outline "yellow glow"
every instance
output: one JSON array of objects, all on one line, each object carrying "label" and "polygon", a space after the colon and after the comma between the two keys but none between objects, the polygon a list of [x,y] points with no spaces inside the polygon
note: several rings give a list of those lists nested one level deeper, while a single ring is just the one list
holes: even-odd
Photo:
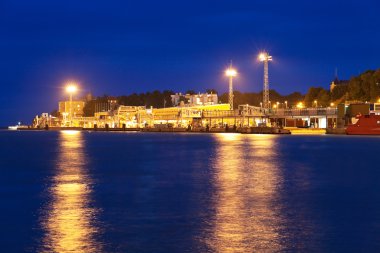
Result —
[{"label": "yellow glow", "polygon": [[75,93],[77,90],[77,86],[73,83],[71,83],[66,86],[66,91],[69,93]]},{"label": "yellow glow", "polygon": [[225,72],[226,76],[231,77],[235,77],[237,75],[237,71],[236,70],[232,68],[228,68]]},{"label": "yellow glow", "polygon": [[317,100],[314,100],[314,103],[317,103]]},{"label": "yellow glow", "polygon": [[266,58],[264,53],[260,53],[259,56],[259,60],[261,61],[265,61]]},{"label": "yellow glow", "polygon": [[227,134],[216,135],[217,148],[215,160],[213,164],[214,178],[213,182],[217,192],[212,198],[212,202],[215,203],[215,219],[213,220],[211,234],[201,235],[212,252],[264,252],[269,250],[277,252],[282,250],[282,239],[283,219],[279,208],[275,208],[275,204],[278,200],[282,182],[281,169],[277,161],[274,157],[278,156],[278,149],[274,141],[277,136],[265,135],[243,135],[239,134],[229,138]]},{"label": "yellow glow", "polygon": [[334,103],[330,103],[331,108],[332,107],[336,105]]},{"label": "yellow glow", "polygon": [[376,101],[379,103],[380,103],[380,98]]},{"label": "yellow glow", "polygon": [[273,107],[275,110],[277,108],[277,104],[274,104]]},{"label": "yellow glow", "polygon": [[44,244],[43,248],[38,252],[102,252],[101,246],[95,239],[97,233],[99,229],[94,224],[98,210],[93,206],[91,198],[91,182],[89,177],[86,173],[87,166],[87,161],[84,150],[84,142],[81,131],[60,131],[59,148],[59,155],[56,166],[56,174],[53,178],[53,184],[50,189],[52,200],[49,206],[44,209],[44,216],[42,220],[42,226],[45,231]]},{"label": "yellow glow", "polygon": [[79,135],[80,133],[80,131],[76,130],[62,130],[61,132],[65,135]]},{"label": "yellow glow", "polygon": [[266,52],[261,52],[258,57],[259,61],[263,62],[264,61],[270,61],[272,60],[272,56],[271,56]]},{"label": "yellow glow", "polygon": [[300,109],[304,108],[304,106],[303,102],[298,102],[300,103],[297,103],[296,107]]}]

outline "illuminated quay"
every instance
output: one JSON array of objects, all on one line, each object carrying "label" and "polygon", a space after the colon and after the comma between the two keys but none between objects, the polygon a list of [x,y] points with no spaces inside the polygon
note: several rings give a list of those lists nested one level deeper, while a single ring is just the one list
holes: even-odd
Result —
[{"label": "illuminated quay", "polygon": [[[338,123],[337,114],[338,111],[336,107],[321,108],[304,108],[299,104],[294,106],[294,108],[280,108],[278,104],[274,104],[273,108],[266,108],[248,105],[239,105],[237,109],[231,109],[232,99],[229,104],[218,103],[217,94],[197,94],[189,96],[189,100],[199,101],[186,105],[180,102],[176,107],[159,108],[155,108],[143,106],[131,106],[119,105],[116,100],[111,98],[104,104],[98,107],[93,116],[89,117],[85,117],[83,111],[86,102],[79,100],[72,100],[72,92],[69,90],[70,96],[69,101],[63,101],[59,102],[59,117],[54,117],[46,113],[36,116],[32,128],[37,129],[64,129],[73,128],[89,130],[110,131],[165,131],[182,132],[186,131],[195,132],[237,132],[250,133],[253,128],[293,128],[309,126],[320,129],[336,127]],[[173,100],[177,100],[176,95],[172,95]],[[202,102],[198,102],[204,97],[207,98]]]},{"label": "illuminated quay", "polygon": [[[125,105],[113,97],[105,97],[101,103],[95,102],[90,94],[79,100],[73,100],[73,96],[80,90],[75,82],[67,82],[65,90],[68,95],[69,100],[59,102],[58,113],[54,116],[46,113],[36,116],[32,125],[26,129],[48,129],[55,130],[72,128],[86,130],[109,131],[123,131],[194,132],[229,132],[252,133],[331,133],[340,134],[345,133],[345,127],[349,124],[355,122],[356,115],[380,114],[380,100],[372,104],[368,102],[348,101],[344,99],[346,95],[338,99],[339,103],[335,104],[333,100],[321,106],[321,102],[314,98],[308,102],[309,107],[305,107],[305,101],[300,101],[289,103],[286,99],[283,103],[270,101],[269,76],[269,64],[273,57],[264,51],[258,55],[257,60],[263,63],[263,88],[262,101],[259,106],[247,104],[237,104],[234,100],[234,89],[233,82],[239,75],[238,69],[233,68],[232,62],[225,71],[225,75],[228,79],[228,103],[221,103],[218,99],[218,95],[212,91],[201,94],[183,94],[179,93],[171,94],[171,103],[169,107],[165,107],[166,99],[162,108],[154,108],[150,106],[133,105]],[[336,76],[330,87],[330,94],[337,87],[348,84],[339,81]],[[92,113],[84,113],[85,105],[94,101]]]}]

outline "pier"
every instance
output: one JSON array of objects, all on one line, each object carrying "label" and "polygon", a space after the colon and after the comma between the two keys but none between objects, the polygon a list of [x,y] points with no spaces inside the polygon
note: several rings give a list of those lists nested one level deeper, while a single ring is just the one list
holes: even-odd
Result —
[{"label": "pier", "polygon": [[306,128],[319,129],[334,128],[337,124],[338,111],[337,108],[300,108],[266,109],[259,107],[248,105],[240,105],[236,110],[230,110],[228,104],[220,104],[211,106],[185,107],[175,107],[155,109],[142,107],[124,106],[119,106],[117,110],[110,112],[96,113],[94,117],[76,117],[72,118],[71,126],[66,122],[62,121],[57,124],[52,124],[52,120],[48,118],[39,119],[39,123],[34,129],[58,130],[71,129],[77,129],[91,131],[102,131],[117,132],[132,131],[155,132],[225,132],[248,133],[287,133],[277,130],[287,128]]}]

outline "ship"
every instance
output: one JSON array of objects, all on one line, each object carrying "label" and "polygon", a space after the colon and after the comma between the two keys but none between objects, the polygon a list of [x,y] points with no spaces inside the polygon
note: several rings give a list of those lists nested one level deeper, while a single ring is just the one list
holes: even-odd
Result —
[{"label": "ship", "polygon": [[346,129],[346,134],[349,135],[380,135],[380,115],[371,114],[369,115],[359,115],[356,117],[357,121],[353,124],[348,125]]}]

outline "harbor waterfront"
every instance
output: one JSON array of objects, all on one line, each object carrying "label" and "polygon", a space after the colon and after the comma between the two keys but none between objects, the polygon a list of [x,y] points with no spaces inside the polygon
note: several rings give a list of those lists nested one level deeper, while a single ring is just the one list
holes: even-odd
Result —
[{"label": "harbor waterfront", "polygon": [[380,148],[380,82],[379,17],[380,1],[367,0],[359,1],[214,1],[96,1],[0,0],[0,72],[0,253],[153,253],[380,252],[380,169],[378,156]]},{"label": "harbor waterfront", "polygon": [[380,188],[379,183],[380,173],[376,164],[380,142],[378,137],[332,136],[245,135],[232,133],[192,134],[175,133],[171,134],[128,132],[107,133],[103,132],[69,131],[12,131],[2,130],[0,134],[1,169],[0,186],[0,221],[2,225],[0,243],[3,252],[280,252],[376,252],[380,247]]},{"label": "harbor waterfront", "polygon": [[[318,100],[314,100],[313,107],[306,107],[302,101],[292,105],[287,100],[283,103],[277,102],[272,105],[268,99],[269,93],[264,93],[264,102],[260,102],[260,107],[247,104],[234,106],[233,79],[238,73],[231,67],[225,72],[230,79],[229,105],[218,102],[218,95],[213,93],[185,94],[178,93],[170,95],[172,107],[156,108],[144,106],[124,105],[121,98],[117,99],[106,95],[98,101],[89,93],[81,100],[73,101],[73,95],[78,89],[75,84],[70,83],[66,86],[66,90],[69,94],[69,101],[59,101],[59,110],[53,114],[44,113],[34,118],[32,125],[23,125],[9,126],[8,130],[55,130],[70,129],[104,131],[129,131],[162,132],[227,132],[251,134],[271,134],[310,133],[346,134],[346,128],[357,123],[360,116],[365,115],[375,118],[380,114],[380,99],[375,102],[346,101],[337,105],[331,102],[329,106],[318,106]],[[354,134],[378,134],[376,120],[370,121],[362,119],[367,125],[366,129],[361,129],[360,124],[356,124],[359,130]]]}]

